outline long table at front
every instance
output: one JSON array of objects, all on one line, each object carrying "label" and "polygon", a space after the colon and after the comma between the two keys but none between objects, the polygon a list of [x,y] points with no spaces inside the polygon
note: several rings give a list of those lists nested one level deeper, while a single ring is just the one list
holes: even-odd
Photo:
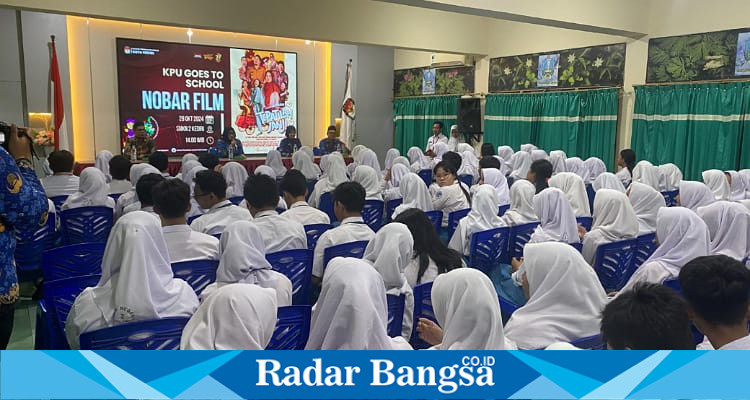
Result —
[{"label": "long table at front", "polygon": [[[221,159],[220,161],[222,165],[232,161],[239,163],[244,166],[249,174],[252,174],[257,167],[265,164],[265,157],[248,157],[242,160],[237,160]],[[168,171],[170,175],[175,176],[180,172],[181,164],[181,158],[170,158],[169,161]],[[77,163],[74,172],[75,175],[79,175],[82,170],[87,167],[93,167],[94,163]],[[291,157],[282,158],[283,163],[288,169],[292,167]],[[348,157],[344,159],[347,165],[352,162],[352,158]],[[320,162],[320,157],[315,157],[313,162],[318,163]],[[140,163],[144,161],[136,161]]]}]

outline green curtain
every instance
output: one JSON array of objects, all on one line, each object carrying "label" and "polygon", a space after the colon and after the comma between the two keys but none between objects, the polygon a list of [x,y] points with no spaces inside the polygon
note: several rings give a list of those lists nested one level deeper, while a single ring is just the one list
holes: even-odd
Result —
[{"label": "green curtain", "polygon": [[428,137],[432,135],[432,126],[434,121],[441,121],[444,125],[443,133],[447,136],[451,125],[456,123],[456,107],[459,96],[426,96],[428,97],[398,98],[394,99],[393,114],[395,133],[394,143],[401,153],[405,155],[410,147],[415,146],[425,149]]},{"label": "green curtain", "polygon": [[632,146],[638,158],[648,160],[657,165],[671,162],[680,167],[686,180],[701,180],[701,171],[708,169],[738,169],[750,167],[750,82],[735,82],[731,83],[682,84],[659,86],[643,86],[635,88],[635,101],[632,132]]},{"label": "green curtain", "polygon": [[521,144],[531,143],[547,151],[562,150],[570,157],[577,156],[582,158],[595,157],[602,159],[611,171],[614,167],[614,159],[619,101],[617,89],[593,90],[520,94],[499,94],[487,96],[485,109],[484,142],[489,142],[496,146],[508,145],[518,150]]}]

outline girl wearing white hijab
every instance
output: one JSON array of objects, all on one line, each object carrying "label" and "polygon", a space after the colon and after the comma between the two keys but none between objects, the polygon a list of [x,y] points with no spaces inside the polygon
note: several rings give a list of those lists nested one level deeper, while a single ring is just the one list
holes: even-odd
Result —
[{"label": "girl wearing white hijab", "polygon": [[359,165],[364,165],[370,167],[378,173],[378,179],[382,178],[381,169],[377,156],[373,150],[369,149],[365,149],[361,154],[361,161]]},{"label": "girl wearing white hijab", "polygon": [[313,311],[309,337],[305,350],[412,350],[411,346],[401,337],[391,338],[387,335],[387,325],[388,321],[386,291],[381,275],[366,261],[354,258],[336,257],[329,262],[323,278],[321,293]]},{"label": "girl wearing white hijab", "polygon": [[428,190],[421,178],[417,175],[413,173],[408,173],[402,177],[399,186],[400,193],[403,200],[401,205],[397,206],[392,215],[393,220],[402,212],[412,208],[416,208],[426,212],[427,211],[432,211],[433,209],[432,199]]},{"label": "girl wearing white hijab", "polygon": [[524,249],[524,262],[521,269],[524,291],[528,300],[525,305],[514,312],[506,325],[506,337],[517,344],[519,349],[527,350],[544,348],[555,342],[567,342],[599,333],[600,315],[607,301],[607,296],[595,272],[573,247],[560,243],[527,244]]},{"label": "girl wearing white hijab", "polygon": [[163,236],[160,222],[158,218],[146,212],[136,211],[121,217],[114,226],[108,239],[102,261],[102,276],[97,286],[86,288],[75,300],[65,323],[65,331],[71,349],[79,349],[79,337],[81,333],[126,323],[172,317],[190,317],[198,307],[198,299],[193,290],[186,282],[173,276],[167,246]]},{"label": "girl wearing white hijab", "polygon": [[244,184],[248,177],[248,173],[244,166],[236,162],[229,162],[223,166],[221,172],[225,179],[227,184],[227,198],[243,196]]},{"label": "girl wearing white hijab", "polygon": [[384,166],[384,170],[381,172],[384,174],[391,168],[395,159],[395,158],[400,156],[400,154],[399,150],[395,148],[392,148],[387,151]]},{"label": "girl wearing white hijab", "polygon": [[274,290],[260,287],[256,285],[236,283],[224,286],[215,290],[214,294],[203,302],[184,328],[181,339],[180,349],[185,350],[264,350],[270,341],[274,332],[277,318],[277,310],[276,295]]},{"label": "girl wearing white hijab", "polygon": [[638,182],[646,184],[650,186],[656,190],[660,190],[660,183],[661,179],[659,169],[651,164],[649,161],[643,160],[638,162],[633,169],[632,176],[632,182]]},{"label": "girl wearing white hijab", "polygon": [[499,170],[492,168],[485,168],[481,170],[482,180],[479,185],[484,184],[490,185],[495,189],[498,207],[510,204],[511,200],[506,178]]},{"label": "girl wearing white hijab", "polygon": [[657,216],[660,209],[666,207],[665,199],[659,192],[647,185],[637,182],[632,182],[628,190],[628,195],[639,225],[639,236],[656,232],[657,228]]},{"label": "girl wearing white hijab", "polygon": [[597,249],[599,245],[637,237],[639,230],[639,224],[634,209],[625,193],[609,189],[602,189],[596,193],[594,204],[594,218],[592,229],[584,236],[582,253],[584,258],[590,265],[594,264]]},{"label": "girl wearing white hijab", "polygon": [[108,194],[109,189],[103,172],[96,168],[92,167],[87,167],[81,172],[79,182],[79,188],[78,192],[71,194],[61,206],[61,210],[65,210],[82,207],[102,206],[112,208],[114,212],[115,202]]},{"label": "girl wearing white hijab", "polygon": [[431,330],[437,329],[437,339],[442,339],[430,350],[515,350],[515,345],[507,339],[504,334],[502,319],[499,307],[497,294],[491,281],[485,274],[475,269],[467,268],[460,268],[440,275],[434,281],[431,295],[434,313],[440,327],[425,319],[420,320],[418,330],[422,333],[426,327]]},{"label": "girl wearing white hijab", "polygon": [[707,170],[702,172],[703,181],[713,193],[716,200],[730,200],[731,195],[731,191],[728,180],[726,178],[725,174],[719,170],[713,169],[711,170]]},{"label": "girl wearing white hijab", "polygon": [[433,150],[435,154],[432,161],[432,167],[441,161],[442,161],[442,157],[445,153],[449,151],[447,144],[446,144],[442,142],[438,142],[433,146]]},{"label": "girl wearing white hijab", "polygon": [[471,211],[465,218],[461,219],[453,235],[450,239],[448,247],[462,253],[465,257],[470,255],[470,245],[472,236],[474,233],[505,226],[504,222],[498,215],[498,208],[496,192],[493,186],[485,184],[479,186],[473,198]]},{"label": "girl wearing white hijab", "polygon": [[319,171],[314,164],[312,159],[306,152],[302,151],[296,151],[292,157],[293,169],[299,170],[305,177],[308,181],[313,180],[317,180],[319,177]]},{"label": "girl wearing white hijab", "polygon": [[220,243],[221,254],[215,283],[208,285],[202,294],[202,299],[208,299],[217,288],[234,283],[240,283],[255,284],[262,287],[275,289],[278,307],[291,305],[292,295],[292,285],[290,280],[282,274],[272,270],[272,267],[266,259],[265,244],[259,228],[253,223],[249,221],[237,221],[227,226],[221,236]]},{"label": "girl wearing white hijab", "polygon": [[[565,160],[566,166],[568,172],[573,173],[577,175],[582,179],[584,183],[588,181],[589,177],[589,171],[584,162],[581,158],[577,157],[572,157]],[[553,167],[553,173],[554,171],[554,165]]]},{"label": "girl wearing white hijab", "polygon": [[405,295],[405,303],[401,336],[408,341],[412,335],[414,301],[412,288],[409,284],[404,273],[407,266],[412,261],[414,242],[411,233],[406,225],[395,222],[383,226],[369,243],[363,255],[363,259],[370,262],[382,278],[386,289],[386,294],[397,295],[395,296]]},{"label": "girl wearing white hijab", "polygon": [[659,190],[662,191],[669,191],[678,190],[679,184],[683,177],[682,173],[678,167],[675,164],[669,163],[668,164],[660,165],[658,168],[660,175],[662,184]]},{"label": "girl wearing white hijab", "polygon": [[538,243],[552,241],[567,243],[579,243],[580,241],[574,212],[566,196],[561,190],[554,188],[548,188],[535,195],[532,200],[535,212],[541,223],[535,230],[530,239],[529,243]]},{"label": "girl wearing white hijab", "polygon": [[593,182],[592,185],[595,191],[602,189],[610,189],[619,191],[625,193],[626,189],[619,178],[615,174],[608,172],[604,172],[597,177]]},{"label": "girl wearing white hijab", "polygon": [[538,222],[538,218],[535,212],[532,200],[536,192],[534,185],[526,180],[518,180],[510,190],[510,209],[501,217],[507,226],[513,226],[534,222]]},{"label": "girl wearing white hijab", "polygon": [[276,178],[284,176],[288,169],[284,165],[282,160],[281,153],[277,150],[270,150],[267,154],[265,165],[270,167],[273,169]]},{"label": "girl wearing white hijab", "polygon": [[381,192],[381,184],[378,171],[366,165],[361,165],[356,168],[352,177],[352,181],[360,183],[366,191],[366,200],[383,200]]},{"label": "girl wearing white hijab", "polygon": [[537,149],[537,147],[535,145],[531,144],[522,144],[520,147],[520,151],[522,151],[531,154],[532,151]]},{"label": "girl wearing white hijab", "polygon": [[512,147],[506,145],[504,146],[498,146],[497,151],[497,156],[505,160],[510,160],[510,159],[514,153]]},{"label": "girl wearing white hijab", "polygon": [[104,175],[107,183],[109,183],[112,179],[110,174],[109,163],[112,158],[113,158],[113,154],[107,150],[101,150],[96,156],[95,163],[95,167],[99,169]]},{"label": "girl wearing white hijab", "polygon": [[729,170],[730,171],[725,171],[725,175],[727,175],[730,182],[730,201],[736,201],[743,200],[745,197],[745,186],[744,182],[742,178],[737,171]]},{"label": "girl wearing white hijab", "polygon": [[195,184],[194,179],[197,173],[208,169],[200,164],[192,168],[184,174],[182,179],[185,183],[189,185],[191,193],[191,208],[187,215],[188,219],[193,216],[204,214],[204,210],[200,208],[200,206],[194,197],[194,192]]},{"label": "girl wearing white hijab", "polygon": [[532,162],[538,160],[544,159],[548,159],[548,155],[547,155],[546,151],[539,149],[535,149],[530,153]]},{"label": "girl wearing white hijab", "polygon": [[586,190],[583,180],[580,176],[572,172],[567,172],[563,173],[560,173],[549,179],[548,183],[550,187],[554,187],[563,191],[568,199],[576,217],[590,217],[591,215],[590,207]]},{"label": "girl wearing white hijab", "polygon": [[191,153],[187,153],[189,154],[186,154],[182,157],[180,173],[174,178],[181,179],[184,174],[188,169],[186,169],[186,163],[190,161],[198,162],[198,158],[195,154]]},{"label": "girl wearing white hijab", "polygon": [[679,193],[677,200],[680,205],[696,212],[699,207],[708,205],[716,201],[710,189],[706,185],[699,182],[691,181],[681,181],[679,187]]},{"label": "girl wearing white hijab", "polygon": [[679,207],[666,207],[659,210],[657,218],[657,239],[660,244],[653,254],[636,271],[625,286],[621,289],[620,293],[630,290],[637,282],[648,282],[660,284],[667,280],[676,279],[682,267],[694,258],[708,255],[710,243],[708,228],[701,218],[695,213],[685,208]]},{"label": "girl wearing white hijab", "polygon": [[325,193],[332,192],[341,183],[348,181],[347,172],[347,168],[342,158],[328,156],[328,166],[325,178],[318,181],[315,185],[313,191],[310,195],[309,200],[309,204],[313,207],[318,207],[320,203],[320,197]]},{"label": "girl wearing white hijab", "polygon": [[462,157],[462,161],[460,166],[457,172],[459,176],[463,175],[467,175],[472,176],[475,181],[479,180],[479,176],[478,167],[479,161],[476,156],[474,150],[470,151],[465,151],[461,153]]},{"label": "girl wearing white hijab", "polygon": [[448,151],[454,151],[454,152],[458,151],[458,145],[462,143],[461,142],[459,138],[458,125],[452,125],[450,129],[450,132],[447,144],[448,146]]},{"label": "girl wearing white hijab", "polygon": [[385,201],[401,198],[401,195],[399,186],[401,181],[404,176],[410,173],[409,167],[401,164],[394,164],[391,168],[387,176],[388,180],[385,182],[384,195]]},{"label": "girl wearing white hijab", "polygon": [[180,172],[177,179],[181,179],[185,184],[192,185],[192,179],[189,179],[187,175],[189,171],[196,167],[203,166],[196,160],[189,160],[185,162],[181,165]]},{"label": "girl wearing white hijab", "polygon": [[397,156],[393,161],[391,168],[395,165],[400,164],[405,166],[408,168],[412,167],[411,166],[411,162],[410,164],[409,159],[403,156]]},{"label": "girl wearing white hijab", "polygon": [[127,192],[122,194],[117,200],[115,210],[115,217],[116,219],[123,215],[125,207],[138,202],[137,193],[136,195],[135,186],[142,176],[153,173],[161,175],[161,172],[149,164],[141,163],[132,166],[130,170],[130,181],[133,187]]},{"label": "girl wearing white hijab", "polygon": [[363,145],[356,145],[352,150],[351,155],[352,153],[352,157],[357,158],[361,151],[362,151],[366,149],[367,147]]},{"label": "girl wearing white hijab", "polygon": [[584,161],[584,165],[588,171],[588,180],[584,183],[591,183],[602,174],[607,172],[606,166],[602,160],[598,158],[594,157],[590,157]]},{"label": "girl wearing white hijab", "polygon": [[710,241],[709,255],[725,255],[733,258],[739,261],[743,261],[750,256],[750,212],[742,205],[738,203],[723,201],[719,201],[704,207],[699,208],[697,213],[707,225],[711,242]]},{"label": "girl wearing white hijab", "polygon": [[568,169],[566,163],[567,156],[565,152],[560,150],[550,151],[549,161],[553,166],[553,175],[563,172],[568,172]]},{"label": "girl wearing white hijab", "polygon": [[[465,151],[472,151],[470,152],[476,153],[474,148],[470,144],[466,143],[459,143],[456,147],[455,151],[461,154]],[[476,157],[476,155],[475,153],[475,157]]]},{"label": "girl wearing white hijab", "polygon": [[409,149],[407,154],[409,158],[411,164],[411,168],[413,172],[418,172],[419,170],[431,168],[431,161],[429,157],[424,155],[422,151],[419,147],[414,146]]},{"label": "girl wearing white hijab", "polygon": [[514,180],[525,179],[527,175],[532,162],[531,157],[529,153],[524,151],[520,151],[515,153],[512,160],[512,166],[513,170],[510,175]]}]

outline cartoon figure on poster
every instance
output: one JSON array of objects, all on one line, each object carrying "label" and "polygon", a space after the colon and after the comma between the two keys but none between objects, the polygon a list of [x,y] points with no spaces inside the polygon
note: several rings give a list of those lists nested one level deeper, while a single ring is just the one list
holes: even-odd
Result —
[{"label": "cartoon figure on poster", "polygon": [[750,32],[743,32],[738,34],[737,49],[735,67],[735,76],[750,76]]},{"label": "cartoon figure on poster", "polygon": [[550,54],[546,55],[540,55],[538,61],[538,66],[537,87],[554,87],[558,86],[559,54]]}]

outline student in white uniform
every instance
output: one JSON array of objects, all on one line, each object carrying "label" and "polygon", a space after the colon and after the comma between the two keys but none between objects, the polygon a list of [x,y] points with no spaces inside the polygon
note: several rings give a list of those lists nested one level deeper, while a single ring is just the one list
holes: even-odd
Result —
[{"label": "student in white uniform", "polygon": [[125,156],[117,155],[112,158],[109,163],[109,172],[112,178],[108,185],[108,194],[119,194],[127,192],[132,188],[132,183],[128,180],[132,163]]},{"label": "student in white uniform", "polygon": [[192,153],[188,153],[184,155],[183,156],[181,160],[180,172],[174,177],[181,180],[183,175],[184,175],[186,163],[190,161],[198,161],[198,156]]},{"label": "student in white uniform", "polygon": [[509,146],[505,145],[501,146],[498,146],[497,151],[497,156],[501,158],[507,162],[509,162],[514,153],[513,148]]},{"label": "student in white uniform", "polygon": [[534,210],[533,200],[536,190],[533,184],[526,180],[518,180],[510,190],[510,209],[501,217],[506,225],[511,226],[520,225],[533,222],[538,222],[539,220]]},{"label": "student in white uniform", "polygon": [[458,225],[454,233],[449,242],[449,248],[457,251],[468,257],[471,252],[470,248],[472,236],[474,233],[505,226],[504,222],[498,215],[498,208],[495,189],[490,185],[480,185],[476,191],[473,200],[471,210],[467,216],[459,221]]},{"label": "student in white uniform", "polygon": [[617,165],[621,168],[615,175],[621,180],[622,184],[626,187],[631,183],[633,170],[635,166],[636,155],[634,151],[630,149],[623,149],[620,153],[617,161]]},{"label": "student in white uniform", "polygon": [[432,206],[434,210],[439,210],[443,212],[443,216],[442,227],[448,226],[450,212],[466,209],[471,207],[471,201],[469,193],[460,183],[458,179],[456,166],[449,162],[445,161],[441,161],[434,168],[433,175],[437,184],[430,187],[432,202]]},{"label": "student in white uniform", "polygon": [[384,175],[392,168],[394,160],[398,157],[400,156],[400,151],[395,148],[391,148],[386,152],[386,156],[382,173]]},{"label": "student in white uniform", "polygon": [[429,169],[430,167],[431,161],[429,157],[423,154],[423,152],[418,147],[414,146],[409,149],[407,153],[409,160],[411,164],[411,168],[412,172],[417,172],[423,169]]},{"label": "student in white uniform", "polygon": [[434,147],[438,142],[444,143],[447,147],[448,139],[442,132],[443,130],[443,123],[439,121],[434,121],[432,125],[432,131],[433,135],[428,138],[425,149],[425,153],[430,156],[434,157],[436,153]]},{"label": "student in white uniform", "polygon": [[434,168],[435,165],[440,162],[445,154],[446,153],[448,153],[448,148],[447,144],[442,142],[438,142],[433,146],[434,152],[434,156],[431,162],[431,166]]},{"label": "student in white uniform", "polygon": [[566,168],[569,173],[573,173],[580,177],[584,183],[588,181],[589,177],[589,169],[585,166],[584,162],[581,158],[577,157],[571,157],[566,159]]},{"label": "student in white uniform", "polygon": [[[368,166],[373,169],[376,173],[378,179],[381,179],[382,177],[381,167],[377,156],[373,150],[369,149],[364,149],[360,154],[360,163],[357,167],[362,166]],[[355,171],[356,171],[356,167],[352,174],[352,180]]]},{"label": "student in white uniform", "polygon": [[221,173],[210,170],[205,170],[197,173],[195,177],[194,197],[202,209],[208,210],[207,212],[194,220],[190,225],[191,229],[212,235],[221,234],[228,225],[237,221],[251,221],[252,217],[249,211],[232,204],[226,197],[226,182]]},{"label": "student in white uniform", "polygon": [[153,166],[160,171],[161,175],[165,178],[173,178],[169,173],[169,164],[168,157],[166,153],[161,151],[154,151],[149,157],[149,164]]},{"label": "student in white uniform", "polygon": [[138,201],[136,190],[135,190],[137,183],[142,176],[153,173],[156,174],[160,174],[158,170],[149,164],[142,163],[133,165],[130,170],[130,180],[132,187],[129,191],[122,194],[118,199],[116,203],[115,218],[118,218],[124,214],[124,209],[128,206]]},{"label": "student in white uniform", "polygon": [[168,252],[158,219],[152,215],[142,212],[133,212],[119,219],[112,229],[102,260],[102,276],[97,286],[84,289],[75,300],[65,323],[65,332],[71,349],[79,349],[79,335],[90,331],[126,323],[172,317],[190,317],[198,307],[198,299],[193,290],[186,282],[173,276]]},{"label": "student in white uniform", "polygon": [[524,249],[524,262],[520,271],[524,293],[528,300],[525,305],[516,310],[506,324],[505,334],[508,339],[516,343],[519,349],[528,350],[544,348],[555,342],[568,342],[599,333],[600,315],[607,301],[607,296],[594,270],[588,265],[579,252],[566,243],[551,243],[527,244]]},{"label": "student in white uniform", "polygon": [[665,207],[658,210],[657,223],[657,239],[660,245],[649,258],[640,266],[619,293],[626,292],[639,282],[662,283],[666,280],[677,278],[681,268],[688,262],[696,257],[708,255],[710,243],[709,233],[706,225],[697,214],[685,208],[679,207]]},{"label": "student in white uniform", "polygon": [[364,221],[361,215],[365,200],[365,190],[358,182],[345,182],[336,187],[332,194],[334,212],[341,225],[323,233],[319,238],[314,251],[312,278],[313,285],[319,286],[324,274],[324,250],[333,246],[356,241],[369,241],[373,239],[375,234],[372,230]]},{"label": "student in white uniform", "polygon": [[310,195],[309,202],[312,207],[318,207],[320,204],[320,197],[325,193],[332,193],[338,185],[348,181],[347,172],[347,168],[342,158],[336,157],[328,156],[328,167],[325,178],[318,180],[315,185],[313,191]]},{"label": "student in white uniform", "polygon": [[553,168],[551,163],[546,160],[537,160],[532,163],[527,174],[525,179],[534,185],[537,194],[549,187],[549,180],[553,175]]},{"label": "student in white uniform", "polygon": [[266,259],[265,247],[261,232],[257,225],[250,221],[238,221],[227,226],[221,236],[220,243],[221,256],[216,276],[216,282],[206,287],[200,296],[204,301],[210,297],[216,289],[226,285],[235,283],[254,284],[266,288],[274,289],[276,293],[277,303],[279,307],[291,305],[292,301],[292,282],[284,275],[271,269],[273,268]]},{"label": "student in white uniform", "polygon": [[378,171],[367,165],[361,165],[356,168],[352,177],[352,181],[360,184],[366,190],[366,200],[378,200],[382,201],[383,199],[381,192],[381,182]]},{"label": "student in white uniform", "polygon": [[240,197],[243,196],[243,190],[245,182],[248,178],[248,172],[242,164],[235,162],[228,162],[221,168],[221,173],[224,177],[227,184],[227,189],[226,198]]},{"label": "student in white uniform", "polygon": [[401,180],[399,184],[399,190],[402,200],[402,204],[396,207],[391,218],[395,219],[399,215],[409,209],[414,208],[424,211],[433,211],[433,206],[432,199],[427,187],[419,176],[413,173],[407,173]]},{"label": "student in white uniform", "polygon": [[691,324],[688,314],[687,304],[676,291],[661,284],[649,283],[639,283],[630,290],[625,292],[609,302],[602,313],[601,332],[609,350],[695,350],[691,329]]},{"label": "student in white uniform", "polygon": [[491,168],[482,168],[480,175],[481,180],[480,180],[479,184],[486,184],[490,185],[495,189],[497,202],[498,206],[504,206],[511,203],[510,195],[506,177],[497,169]]},{"label": "student in white uniform", "polygon": [[588,171],[588,180],[585,181],[586,184],[590,184],[603,173],[607,172],[606,166],[602,160],[598,158],[594,157],[590,157],[584,161],[584,165]]},{"label": "student in white uniform", "polygon": [[151,191],[155,185],[165,180],[163,176],[159,174],[151,173],[143,176],[139,179],[136,187],[136,191],[139,201],[136,202],[129,205],[123,210],[123,214],[126,214],[130,212],[140,210],[154,214],[154,205]]},{"label": "student in white uniform", "polygon": [[318,180],[319,176],[319,172],[317,168],[316,168],[312,159],[308,154],[302,151],[296,151],[292,156],[293,169],[301,171],[308,181]]},{"label": "student in white uniform", "polygon": [[731,191],[728,180],[726,178],[725,174],[719,170],[714,169],[710,170],[702,171],[702,177],[705,184],[713,193],[715,200],[730,200],[731,195]]},{"label": "student in white uniform", "polygon": [[464,151],[461,155],[461,163],[459,168],[457,172],[459,176],[466,175],[472,176],[473,182],[477,182],[479,179],[479,172],[478,168],[479,162],[473,150],[469,151]]},{"label": "student in white uniform", "polygon": [[304,227],[299,221],[291,220],[278,214],[276,210],[279,198],[277,185],[275,179],[259,174],[248,178],[244,188],[245,197],[250,213],[253,217],[253,221],[263,233],[266,252],[271,253],[288,250],[307,249],[307,238]]},{"label": "student in white uniform", "polygon": [[414,242],[410,230],[402,223],[391,223],[382,227],[368,245],[363,255],[363,259],[371,263],[375,269],[382,277],[387,294],[398,296],[405,295],[405,303],[401,336],[407,341],[411,338],[413,323],[414,298],[412,288],[407,281],[405,274],[405,269],[412,259]]},{"label": "student in white uniform", "polygon": [[114,213],[115,201],[107,195],[108,187],[103,171],[93,167],[87,167],[81,173],[79,183],[79,190],[75,193],[71,194],[61,206],[61,210],[65,210],[82,207],[107,207],[112,208]]},{"label": "student in white uniform", "polygon": [[401,337],[390,338],[387,334],[387,325],[388,321],[386,291],[381,275],[366,261],[354,258],[338,257],[331,260],[324,278],[320,295],[312,314],[309,337],[305,349],[310,350],[412,350],[411,346]]},{"label": "student in white uniform", "polygon": [[188,214],[189,219],[193,217],[201,215],[205,213],[205,210],[201,208],[194,194],[195,182],[195,177],[198,172],[209,170],[207,168],[201,165],[195,161],[187,161],[188,168],[186,173],[182,175],[183,182],[189,185],[191,192],[191,209]]},{"label": "student in white uniform", "polygon": [[744,181],[738,172],[733,170],[725,171],[725,174],[729,183],[730,189],[730,200],[737,201],[745,199],[745,190],[746,190]]},{"label": "student in white uniform", "polygon": [[411,166],[409,159],[404,156],[399,156],[395,158],[393,162],[392,167],[399,164],[403,165],[408,168],[412,167]]},{"label": "student in white uniform", "polygon": [[568,172],[566,162],[567,156],[565,152],[560,150],[556,150],[550,152],[549,160],[553,167],[553,174],[564,172]]},{"label": "student in white uniform", "polygon": [[394,164],[387,173],[385,179],[383,195],[385,201],[403,198],[402,197],[399,186],[403,177],[411,172],[410,171],[409,167],[401,164]]},{"label": "student in white uniform", "polygon": [[604,172],[595,179],[592,184],[594,190],[597,191],[601,189],[610,189],[619,191],[625,194],[626,189],[622,182],[615,174],[608,172]]},{"label": "student in white uniform", "polygon": [[[277,180],[273,171],[271,168],[265,165],[258,165],[253,172],[254,175],[264,175],[269,177],[277,183]],[[286,202],[280,194],[276,208],[276,209],[281,210],[280,213],[282,213],[286,211],[288,207]],[[242,208],[249,209],[247,202],[244,198],[238,205]],[[240,196],[244,196],[244,183],[243,188]]]},{"label": "student in white uniform", "polygon": [[280,189],[286,204],[288,204],[288,209],[282,215],[285,219],[298,222],[303,225],[322,224],[330,224],[330,219],[327,214],[309,205],[305,200],[305,196],[307,192],[306,180],[303,174],[296,170],[290,170],[284,176],[280,184]]},{"label": "student in white uniform", "polygon": [[276,178],[282,178],[287,171],[287,169],[283,163],[282,159],[281,154],[278,150],[270,150],[267,154],[264,166],[265,165],[273,169],[275,174]]},{"label": "student in white uniform", "polygon": [[642,160],[635,165],[632,172],[632,182],[639,182],[650,186],[656,190],[660,190],[661,184],[660,170],[648,161]]},{"label": "student in white uniform", "polygon": [[716,201],[710,189],[703,183],[692,181],[681,181],[679,187],[679,193],[676,198],[677,204],[696,212],[699,207],[708,205]]},{"label": "student in white uniform", "polygon": [[535,149],[530,153],[532,161],[542,160],[542,159],[546,160],[549,158],[545,150],[539,149]]},{"label": "student in white uniform", "polygon": [[180,349],[185,350],[264,350],[272,338],[275,329],[277,318],[277,304],[275,290],[250,284],[238,283],[223,286],[215,290],[213,294],[203,302],[184,328],[181,339]]},{"label": "student in white uniform", "polygon": [[95,167],[101,171],[104,175],[107,183],[109,183],[112,178],[110,174],[110,162],[114,156],[110,151],[106,150],[102,150],[97,153],[95,160]]},{"label": "student in white uniform", "polygon": [[548,182],[550,187],[559,189],[564,192],[572,207],[576,217],[590,217],[591,215],[590,207],[586,190],[583,180],[580,176],[572,172],[567,172],[563,173],[560,173],[552,177]]},{"label": "student in white uniform", "polygon": [[707,225],[710,238],[709,255],[723,255],[731,257],[739,261],[743,261],[750,256],[750,212],[742,205],[738,203],[725,201],[719,201],[709,205],[699,208],[697,213]]},{"label": "student in white uniform", "polygon": [[418,321],[417,329],[422,339],[433,345],[433,350],[513,350],[516,346],[505,338],[497,294],[490,279],[483,273],[475,269],[463,268],[439,276],[433,284],[431,296],[435,316],[439,324],[423,318]]},{"label": "student in white uniform", "polygon": [[677,190],[679,186],[680,181],[682,181],[683,177],[681,170],[674,164],[669,163],[658,166],[661,179],[661,185],[659,191],[670,191]]},{"label": "student in white uniform", "polygon": [[187,224],[187,214],[190,208],[190,190],[188,185],[178,179],[171,179],[162,181],[154,186],[151,192],[155,213],[161,218],[162,230],[170,257],[172,263],[197,260],[218,260],[220,255],[219,240],[213,236],[192,230]]},{"label": "student in white uniform", "polygon": [[684,266],[680,272],[679,279],[683,295],[688,304],[688,308],[694,324],[708,339],[714,349],[725,350],[750,350],[750,336],[748,332],[748,292],[750,292],[750,272],[740,263],[735,259],[721,255],[696,258]]},{"label": "student in white uniform", "polygon": [[584,235],[582,253],[584,258],[590,265],[594,265],[596,253],[599,246],[607,243],[636,238],[639,231],[639,224],[634,210],[627,196],[621,192],[609,189],[602,189],[596,193],[594,204],[594,218],[592,229]]},{"label": "student in white uniform", "polygon": [[75,164],[73,154],[66,150],[58,150],[51,152],[47,159],[53,175],[41,179],[41,183],[48,198],[57,196],[70,195],[77,192],[79,188],[79,178],[73,174]]},{"label": "student in white uniform", "polygon": [[639,236],[656,232],[657,226],[657,216],[660,209],[666,207],[665,199],[659,192],[647,185],[636,182],[632,182],[627,193],[639,224]]},{"label": "student in white uniform", "polygon": [[458,145],[461,144],[460,134],[458,129],[458,125],[452,125],[450,128],[450,136],[447,143],[448,147],[448,151],[456,152],[458,149]]},{"label": "student in white uniform", "polygon": [[567,243],[580,243],[577,226],[574,212],[567,198],[563,192],[556,188],[548,188],[537,194],[533,197],[532,202],[534,206],[534,210],[540,221],[540,225],[535,230],[530,239],[530,243],[538,243],[552,241]]},{"label": "student in white uniform", "polygon": [[410,208],[401,213],[394,221],[406,225],[410,231],[414,242],[414,256],[405,269],[404,273],[408,283],[412,287],[421,284],[431,282],[439,275],[457,268],[463,267],[464,263],[460,252],[450,249],[441,241],[430,220],[424,212],[415,208]]},{"label": "student in white uniform", "polygon": [[509,176],[515,180],[524,179],[527,175],[532,163],[531,157],[529,153],[523,151],[519,151],[514,154],[512,158],[512,171]]}]

